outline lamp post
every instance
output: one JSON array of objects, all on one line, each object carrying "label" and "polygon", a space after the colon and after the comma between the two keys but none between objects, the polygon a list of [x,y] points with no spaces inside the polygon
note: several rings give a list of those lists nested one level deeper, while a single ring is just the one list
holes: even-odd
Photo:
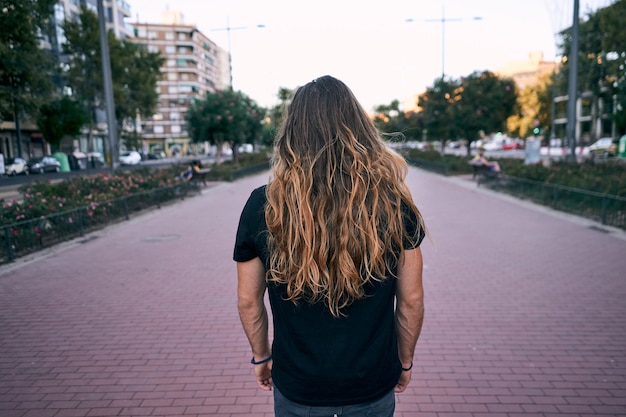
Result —
[{"label": "lamp post", "polygon": [[[441,77],[442,81],[444,80],[445,72],[445,24],[448,22],[457,22],[467,20],[482,20],[482,17],[477,16],[470,19],[458,18],[445,18],[445,9],[442,5],[442,11],[441,18],[437,19],[424,19],[425,22],[441,22]],[[406,22],[413,22],[413,19],[406,19]]]},{"label": "lamp post", "polygon": [[[227,19],[227,23],[226,27],[220,28],[210,29],[210,31],[226,31],[227,33],[228,52],[229,68],[230,84],[231,88],[233,87],[232,74],[232,64],[231,41],[231,31],[236,30],[242,30],[252,28],[249,26],[242,26],[234,27],[230,26],[229,16]],[[259,28],[263,28],[266,26],[263,24],[259,24],[253,27]]]},{"label": "lamp post", "polygon": [[103,78],[104,92],[106,107],[108,134],[108,141],[110,160],[110,167],[112,171],[118,166],[118,153],[117,124],[115,114],[115,109],[112,82],[111,67],[105,17],[104,14],[103,0],[98,0],[97,7],[99,22],[99,30],[101,51]]},{"label": "lamp post", "polygon": [[576,141],[577,119],[576,109],[577,99],[577,81],[578,59],[579,25],[579,0],[574,0],[574,5],[572,29],[572,38],[570,46],[570,53],[568,59],[569,70],[568,79],[567,123],[566,126],[566,136],[570,148],[567,156],[567,160],[576,161]]}]

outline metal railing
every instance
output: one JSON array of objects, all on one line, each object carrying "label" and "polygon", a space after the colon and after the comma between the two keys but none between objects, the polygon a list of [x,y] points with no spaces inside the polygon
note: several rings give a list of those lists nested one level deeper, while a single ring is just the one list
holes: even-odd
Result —
[{"label": "metal railing", "polygon": [[518,198],[531,201],[561,211],[577,215],[600,222],[601,224],[626,229],[626,198],[619,196],[585,190],[571,187],[504,175],[500,175],[486,181],[482,181],[479,185],[511,195]]},{"label": "metal railing", "polygon": [[[477,176],[477,184],[511,195],[517,198],[528,200],[554,209],[597,221],[602,224],[626,230],[626,198],[618,196],[538,181],[504,175],[486,177]],[[407,163],[413,166],[445,175],[449,174],[450,170],[447,164],[420,160],[407,159]]]},{"label": "metal railing", "polygon": [[416,167],[424,169],[428,171],[435,172],[447,176],[449,173],[449,167],[446,163],[430,161],[418,159],[405,158],[408,164]]},{"label": "metal railing", "polygon": [[183,199],[191,193],[201,190],[199,184],[192,182],[188,182],[134,194],[100,202],[95,202],[88,205],[53,214],[2,226],[0,230],[0,264],[12,262],[16,259],[39,251],[62,242],[85,236],[85,234],[102,228],[110,224],[124,220],[129,220],[132,213],[156,207],[160,208],[162,204],[179,199]]}]

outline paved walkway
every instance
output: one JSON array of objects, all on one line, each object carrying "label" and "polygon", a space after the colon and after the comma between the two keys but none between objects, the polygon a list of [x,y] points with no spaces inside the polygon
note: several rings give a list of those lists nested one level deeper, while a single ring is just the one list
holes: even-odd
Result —
[{"label": "paved walkway", "polygon": [[[239,213],[251,190],[269,177],[266,173],[205,189],[202,195],[146,214],[38,256],[0,269],[0,417],[146,416],[272,416],[272,395],[257,390],[249,362],[250,352],[237,316],[235,265],[230,259]],[[626,240],[623,233],[602,233],[585,221],[558,214],[483,190],[466,180],[445,178],[412,168],[408,178],[415,199],[424,214],[432,238],[424,243],[427,318],[416,354],[412,386],[397,398],[397,416],[626,416]]]}]

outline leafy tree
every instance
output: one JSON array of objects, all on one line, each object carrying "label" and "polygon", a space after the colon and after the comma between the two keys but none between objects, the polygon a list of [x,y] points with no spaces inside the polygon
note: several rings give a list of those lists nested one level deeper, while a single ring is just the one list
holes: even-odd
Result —
[{"label": "leafy tree", "polygon": [[454,103],[455,92],[459,89],[460,82],[453,79],[447,80],[443,78],[438,78],[432,87],[427,88],[426,92],[419,96],[418,103],[423,110],[423,120],[425,132],[425,140],[429,141],[438,140],[446,141],[453,138],[458,134],[454,122],[454,114],[452,110]]},{"label": "leafy tree", "polygon": [[52,64],[48,53],[39,47],[39,37],[48,32],[48,23],[56,0],[0,0],[0,120],[8,116],[13,118],[16,124],[18,152],[21,156],[20,120],[26,116],[35,117],[40,104],[51,94],[53,88],[50,78]]},{"label": "leafy tree", "polygon": [[269,109],[268,113],[269,119],[269,123],[264,124],[263,128],[262,143],[267,146],[272,146],[278,128],[281,124],[287,108],[294,93],[294,90],[284,87],[279,87],[277,96],[280,101],[278,104]]},{"label": "leafy tree", "polygon": [[471,142],[477,139],[481,131],[490,133],[505,130],[507,118],[515,112],[517,104],[517,94],[513,80],[506,78],[501,79],[489,71],[475,72],[461,80],[460,86],[456,88],[450,99],[453,103],[452,110],[454,123],[468,143],[467,151],[469,156]]},{"label": "leafy tree", "polygon": [[552,74],[545,74],[537,83],[526,87],[519,92],[518,101],[518,112],[509,117],[507,121],[507,129],[510,133],[520,137],[525,138],[533,134],[533,130],[536,126],[545,132],[549,131],[551,122],[552,78]]},{"label": "leafy tree", "polygon": [[195,101],[186,114],[188,128],[192,141],[196,143],[207,142],[220,148],[224,144],[228,144],[232,150],[234,163],[238,162],[238,146],[247,142],[255,143],[262,130],[262,123],[265,111],[261,108],[250,98],[242,92],[228,89],[208,94],[202,99]]},{"label": "leafy tree", "polygon": [[[90,151],[93,146],[92,139],[92,132],[96,124],[96,109],[103,109],[105,104],[102,74],[102,63],[100,51],[98,16],[83,6],[80,13],[78,21],[68,20],[62,25],[67,42],[63,45],[63,53],[69,57],[69,67],[67,73],[68,82],[72,89],[73,94],[78,98],[91,117],[89,125],[89,143]],[[113,37],[109,35],[109,42]],[[115,61],[112,56],[111,62]]]},{"label": "leafy tree", "polygon": [[80,104],[68,97],[66,96],[46,104],[41,107],[37,121],[38,126],[47,142],[52,146],[58,147],[63,137],[77,135],[83,126],[89,122],[89,117]]},{"label": "leafy tree", "polygon": [[145,47],[134,43],[114,40],[110,44],[110,54],[118,59],[111,61],[111,70],[114,77],[113,87],[115,100],[115,113],[121,135],[123,127],[131,127],[132,133],[125,137],[127,147],[140,148],[137,130],[136,117],[146,118],[154,114],[158,103],[159,95],[155,87],[161,76],[160,69],[165,60],[160,53],[149,52]]},{"label": "leafy tree", "polygon": [[[145,117],[152,115],[158,102],[157,84],[163,59],[159,53],[152,53],[133,43],[118,40],[110,30],[108,38],[116,116],[119,130],[133,122],[138,115]],[[78,21],[66,21],[64,28],[67,41],[62,49],[69,57],[68,81],[73,91],[91,115],[90,126],[90,135],[95,123],[96,110],[105,108],[99,33],[99,24],[97,15],[83,6]]]}]

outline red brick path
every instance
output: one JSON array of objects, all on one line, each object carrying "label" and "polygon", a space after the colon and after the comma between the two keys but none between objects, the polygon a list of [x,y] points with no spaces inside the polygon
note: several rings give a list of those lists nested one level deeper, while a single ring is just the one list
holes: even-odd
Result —
[{"label": "red brick path", "polygon": [[[204,190],[202,195],[146,214],[88,237],[85,241],[63,245],[28,262],[22,261],[0,268],[0,417],[149,416],[273,416],[271,394],[257,390],[249,362],[250,352],[237,317],[235,265],[230,259],[239,213],[251,190],[268,179],[266,173]],[[397,396],[397,416],[571,416],[626,416],[626,233],[603,233],[588,227],[592,224],[487,192],[462,179],[448,179],[411,168],[409,178],[412,192],[427,221],[432,240],[424,242],[426,302],[427,310],[423,334],[416,353],[412,384],[406,393]]]}]

